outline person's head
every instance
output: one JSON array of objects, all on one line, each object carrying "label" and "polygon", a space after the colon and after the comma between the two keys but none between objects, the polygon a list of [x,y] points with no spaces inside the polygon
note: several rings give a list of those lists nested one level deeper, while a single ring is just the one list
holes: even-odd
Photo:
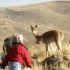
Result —
[{"label": "person's head", "polygon": [[14,33],[12,40],[13,44],[18,44],[19,43],[23,44],[23,39],[24,39],[22,34],[16,33],[15,35]]}]

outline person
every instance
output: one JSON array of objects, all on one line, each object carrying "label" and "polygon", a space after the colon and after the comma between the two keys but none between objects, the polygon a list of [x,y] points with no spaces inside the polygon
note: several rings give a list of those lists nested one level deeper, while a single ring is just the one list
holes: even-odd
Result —
[{"label": "person", "polygon": [[2,48],[4,53],[6,53],[12,45],[12,36],[5,38],[4,41],[3,48]]},{"label": "person", "polygon": [[9,70],[21,70],[22,64],[24,63],[30,70],[32,66],[32,65],[29,54],[28,54],[27,50],[23,44],[23,41],[24,39],[22,34],[14,34],[12,38],[12,42],[13,44],[11,48],[7,51],[7,53],[2,61],[2,69],[6,69],[5,68],[8,63]]}]

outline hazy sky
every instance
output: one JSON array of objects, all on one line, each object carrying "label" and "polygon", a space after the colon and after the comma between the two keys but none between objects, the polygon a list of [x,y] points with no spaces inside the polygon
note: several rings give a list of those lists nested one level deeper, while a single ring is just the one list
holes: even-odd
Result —
[{"label": "hazy sky", "polygon": [[12,6],[21,5],[25,5],[35,3],[44,2],[51,1],[55,1],[53,0],[0,0],[0,6]]}]

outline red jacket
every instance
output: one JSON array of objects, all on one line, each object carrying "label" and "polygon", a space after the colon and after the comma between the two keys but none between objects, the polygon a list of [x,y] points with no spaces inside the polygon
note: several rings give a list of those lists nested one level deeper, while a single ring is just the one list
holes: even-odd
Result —
[{"label": "red jacket", "polygon": [[31,67],[32,66],[29,54],[28,53],[24,46],[25,45],[16,44],[10,48],[7,53],[7,54],[4,59],[3,58],[2,64],[6,64],[10,61],[18,61],[21,65],[24,61],[26,65],[26,66],[30,66]]}]

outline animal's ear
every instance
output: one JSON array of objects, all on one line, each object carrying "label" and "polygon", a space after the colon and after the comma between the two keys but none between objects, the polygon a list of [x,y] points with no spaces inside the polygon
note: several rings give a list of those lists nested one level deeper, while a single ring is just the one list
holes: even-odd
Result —
[{"label": "animal's ear", "polygon": [[31,24],[30,27],[32,28]]},{"label": "animal's ear", "polygon": [[37,28],[37,24],[35,27]]}]

